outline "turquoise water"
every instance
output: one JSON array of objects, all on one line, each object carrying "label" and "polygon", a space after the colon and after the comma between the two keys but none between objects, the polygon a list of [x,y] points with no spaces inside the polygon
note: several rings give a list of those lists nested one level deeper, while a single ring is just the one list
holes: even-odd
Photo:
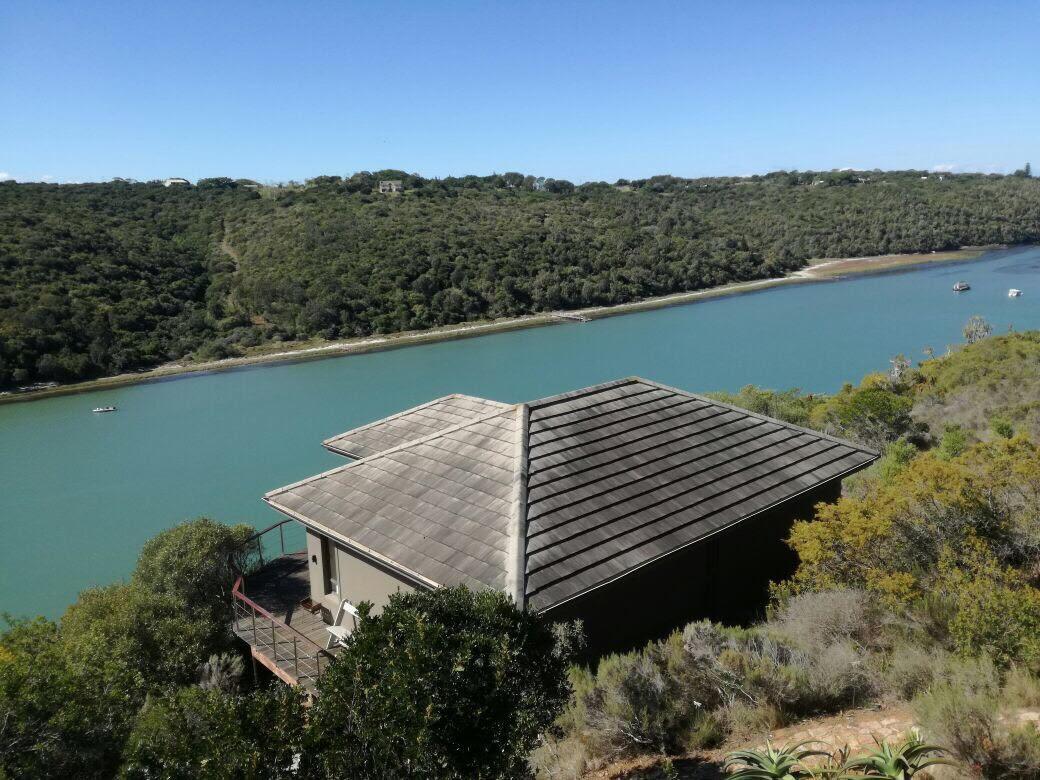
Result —
[{"label": "turquoise water", "polygon": [[[264,366],[0,407],[0,611],[58,617],[80,589],[126,577],[144,540],[176,522],[201,515],[264,526],[279,518],[259,500],[264,492],[343,462],[319,446],[327,436],[444,394],[462,392],[507,401],[527,400],[634,373],[694,391],[735,390],[746,383],[827,393],[871,370],[885,369],[896,352],[919,360],[926,345],[939,352],[961,340],[961,328],[970,315],[981,314],[1000,332],[1040,328],[1040,247],[998,251],[972,263],[936,265],[903,272],[787,287],[619,317],[321,361]],[[972,291],[955,295],[950,288],[958,278],[970,281]],[[94,415],[89,410],[102,404],[119,406],[118,414]],[[1007,299],[1010,286],[1025,290],[1023,298]]]}]

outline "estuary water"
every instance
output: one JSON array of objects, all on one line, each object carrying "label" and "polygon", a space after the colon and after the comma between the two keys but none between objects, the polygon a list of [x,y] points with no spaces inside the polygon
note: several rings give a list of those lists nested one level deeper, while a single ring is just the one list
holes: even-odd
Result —
[{"label": "estuary water", "polygon": [[[735,390],[746,384],[829,393],[870,371],[887,369],[890,357],[901,352],[916,361],[927,346],[939,353],[961,341],[961,328],[974,313],[993,323],[995,333],[1040,328],[1040,246],[995,251],[968,263],[942,263],[892,273],[789,286],[579,324],[560,325],[318,361],[276,364],[170,379],[116,389],[0,406],[0,612],[58,617],[81,589],[117,581],[130,573],[144,540],[181,520],[202,516],[263,527],[280,518],[259,500],[264,492],[345,462],[319,446],[323,438],[442,395],[459,392],[510,402],[531,399],[633,374],[694,391]],[[959,278],[971,283],[971,291],[955,295],[950,288]],[[92,407],[117,405],[117,414],[91,414]],[[1021,298],[1006,297],[1011,287],[1025,291]]]}]

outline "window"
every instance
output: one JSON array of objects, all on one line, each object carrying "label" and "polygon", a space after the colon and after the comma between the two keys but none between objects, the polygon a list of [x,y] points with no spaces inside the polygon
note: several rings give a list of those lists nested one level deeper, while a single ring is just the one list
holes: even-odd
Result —
[{"label": "window", "polygon": [[327,537],[321,537],[321,549],[323,572],[324,593],[328,594],[339,593],[339,588],[336,554],[337,548],[331,543]]}]

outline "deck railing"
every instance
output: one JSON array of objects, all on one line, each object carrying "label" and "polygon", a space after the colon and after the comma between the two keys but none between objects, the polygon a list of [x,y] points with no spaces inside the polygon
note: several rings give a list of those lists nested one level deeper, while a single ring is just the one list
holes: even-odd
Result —
[{"label": "deck railing", "polygon": [[[233,556],[231,563],[237,575],[232,591],[232,601],[235,633],[273,663],[272,671],[290,683],[310,687],[324,671],[334,658],[333,654],[293,627],[279,619],[248,597],[245,592],[245,574],[239,565],[239,560]],[[286,556],[284,530],[285,524],[295,521],[288,518],[255,533],[243,545],[243,549],[254,544],[260,567],[266,565],[263,548],[264,536],[278,529],[281,555]]]},{"label": "deck railing", "polygon": [[[270,533],[277,530],[278,534],[279,547],[281,556],[286,555],[286,549],[284,527],[290,523],[296,523],[290,518],[286,518],[256,532],[246,539],[238,549],[242,552],[248,553],[255,551],[260,567],[266,563],[264,552],[264,538]],[[232,555],[232,565],[239,573],[243,573],[236,557]]]},{"label": "deck railing", "polygon": [[274,672],[283,678],[287,675],[292,678],[289,682],[302,685],[315,682],[335,656],[315,642],[291,626],[280,620],[243,593],[244,577],[240,575],[233,588],[234,621],[235,633],[275,664]]}]

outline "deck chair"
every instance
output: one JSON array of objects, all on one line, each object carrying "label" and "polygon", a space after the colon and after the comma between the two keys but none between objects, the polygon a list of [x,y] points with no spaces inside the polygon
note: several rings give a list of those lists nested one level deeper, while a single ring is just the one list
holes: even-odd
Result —
[{"label": "deck chair", "polygon": [[[325,626],[329,634],[326,650],[330,650],[335,646],[342,646],[357,627],[358,611],[347,599],[343,599],[340,603],[339,607],[331,625]],[[351,626],[342,625],[342,621],[347,614],[351,619]]]}]

